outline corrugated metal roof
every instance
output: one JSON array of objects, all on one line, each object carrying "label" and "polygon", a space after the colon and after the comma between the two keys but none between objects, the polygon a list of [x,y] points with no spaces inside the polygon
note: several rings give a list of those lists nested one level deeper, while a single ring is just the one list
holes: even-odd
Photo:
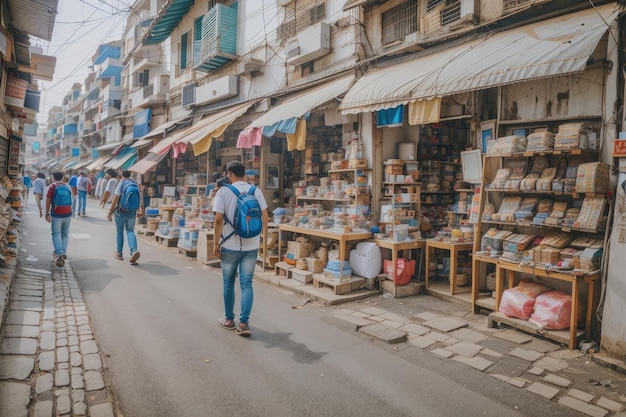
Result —
[{"label": "corrugated metal roof", "polygon": [[339,108],[345,115],[382,110],[415,101],[547,77],[584,70],[588,59],[611,23],[617,18],[618,10],[614,3],[502,32],[430,55],[418,57],[414,60],[384,68],[373,69],[360,78],[346,94]]},{"label": "corrugated metal roof", "polygon": [[25,0],[8,0],[11,25],[17,30],[48,41],[51,41],[52,34],[57,13],[58,4],[58,0],[43,0],[39,1]]},{"label": "corrugated metal roof", "polygon": [[194,4],[194,0],[170,0],[169,5],[166,5],[159,14],[160,17],[157,17],[148,30],[149,35],[147,37],[144,42],[145,45],[156,44],[160,43],[167,39],[172,31],[177,26],[184,16]]}]

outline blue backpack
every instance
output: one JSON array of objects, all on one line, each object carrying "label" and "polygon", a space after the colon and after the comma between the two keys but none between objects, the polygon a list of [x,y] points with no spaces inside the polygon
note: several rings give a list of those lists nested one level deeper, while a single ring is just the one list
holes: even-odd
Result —
[{"label": "blue backpack", "polygon": [[70,188],[67,184],[61,183],[57,183],[55,186],[52,197],[52,210],[53,214],[60,216],[66,216],[72,214],[72,192]]},{"label": "blue backpack", "polygon": [[262,211],[258,201],[254,194],[256,190],[256,186],[251,186],[248,192],[240,192],[237,188],[230,184],[223,184],[227,187],[235,194],[237,198],[235,212],[233,221],[229,220],[225,214],[224,217],[225,221],[233,227],[234,231],[223,239],[222,243],[235,234],[243,238],[251,238],[260,234],[262,230]]},{"label": "blue backpack", "polygon": [[140,207],[140,198],[139,187],[134,181],[129,179],[125,179],[122,183],[121,188],[121,193],[119,202],[119,206],[122,211],[137,211]]}]

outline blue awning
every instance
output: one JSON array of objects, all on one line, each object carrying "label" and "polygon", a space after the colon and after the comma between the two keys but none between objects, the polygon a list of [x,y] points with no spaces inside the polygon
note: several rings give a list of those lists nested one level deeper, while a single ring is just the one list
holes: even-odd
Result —
[{"label": "blue awning", "polygon": [[114,45],[101,45],[99,48],[99,53],[97,57],[92,63],[96,65],[102,64],[105,60],[109,58],[120,59],[121,57],[121,47]]},{"label": "blue awning", "polygon": [[158,44],[167,39],[174,28],[177,27],[184,16],[194,4],[194,0],[171,0],[171,4],[160,17],[155,18],[156,23],[149,30],[149,34],[144,43],[145,45]]},{"label": "blue awning", "polygon": [[114,157],[104,164],[104,168],[121,169],[126,169],[131,166],[136,162],[137,158],[137,149],[133,148],[127,147],[124,151],[119,153],[118,155]]},{"label": "blue awning", "polygon": [[124,67],[122,66],[110,65],[96,78],[98,79],[107,78],[117,76],[120,74]]}]

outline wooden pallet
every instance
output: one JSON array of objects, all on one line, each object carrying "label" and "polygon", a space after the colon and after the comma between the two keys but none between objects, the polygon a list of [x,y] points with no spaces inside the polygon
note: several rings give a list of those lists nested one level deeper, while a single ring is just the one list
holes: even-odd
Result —
[{"label": "wooden pallet", "polygon": [[178,237],[176,237],[164,236],[157,232],[154,235],[157,242],[163,244],[164,246],[171,247],[176,247],[178,242]]},{"label": "wooden pallet", "polygon": [[324,274],[313,274],[313,287],[316,288],[331,287],[335,295],[347,294],[362,287],[366,284],[366,279],[361,277],[351,276],[348,280],[340,281],[336,279],[330,278],[326,278]]}]

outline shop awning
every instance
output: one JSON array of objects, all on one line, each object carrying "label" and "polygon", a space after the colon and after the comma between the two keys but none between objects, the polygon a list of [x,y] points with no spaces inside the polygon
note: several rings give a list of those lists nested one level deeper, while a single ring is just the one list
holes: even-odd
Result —
[{"label": "shop awning", "polygon": [[154,129],[144,136],[136,140],[131,146],[134,148],[139,148],[144,146],[151,145],[155,136],[166,133],[165,132],[176,125],[182,125],[190,122],[192,120],[187,117],[176,120],[167,122],[161,125]]},{"label": "shop awning", "polygon": [[414,60],[384,68],[373,69],[360,78],[346,94],[339,108],[343,114],[352,114],[382,110],[411,102],[541,78],[582,71],[601,38],[618,16],[618,10],[615,4],[601,6],[494,34],[430,55],[418,57]]},{"label": "shop awning", "polygon": [[100,146],[96,148],[99,151],[110,150],[115,149],[119,147],[125,143],[123,142],[120,141],[120,142],[111,143]]},{"label": "shop awning", "polygon": [[78,169],[83,168],[90,164],[90,163],[94,161],[91,159],[88,159],[81,161],[74,166],[74,169]]},{"label": "shop awning", "polygon": [[150,152],[159,154],[162,153],[167,153],[170,149],[173,144],[179,140],[184,137],[188,128],[177,131],[171,135],[166,137],[159,142],[148,151]]},{"label": "shop awning", "polygon": [[245,128],[248,129],[258,127],[269,126],[281,121],[294,118],[299,118],[312,109],[333,99],[341,95],[347,91],[354,78],[351,74],[351,76],[341,78],[306,90],[286,100],[282,103],[272,108]]},{"label": "shop awning", "polygon": [[176,143],[188,143],[192,145],[194,151],[194,155],[197,156],[209,150],[213,139],[218,137],[223,134],[227,127],[240,117],[247,112],[250,107],[256,103],[256,101],[250,101],[213,114],[209,115],[188,129],[185,135]]},{"label": "shop awning", "polygon": [[120,153],[104,164],[104,168],[121,169],[126,169],[134,164],[136,160],[137,156],[137,150],[133,148],[128,148],[128,150]]},{"label": "shop awning", "polygon": [[111,159],[113,157],[110,155],[106,156],[103,156],[96,159],[86,166],[85,169],[89,171],[94,170],[98,170],[98,171],[104,168],[105,163]]},{"label": "shop awning", "polygon": [[167,153],[158,154],[149,152],[144,158],[137,162],[128,169],[131,171],[136,172],[143,175],[149,170],[158,164],[161,160],[167,156]]}]

